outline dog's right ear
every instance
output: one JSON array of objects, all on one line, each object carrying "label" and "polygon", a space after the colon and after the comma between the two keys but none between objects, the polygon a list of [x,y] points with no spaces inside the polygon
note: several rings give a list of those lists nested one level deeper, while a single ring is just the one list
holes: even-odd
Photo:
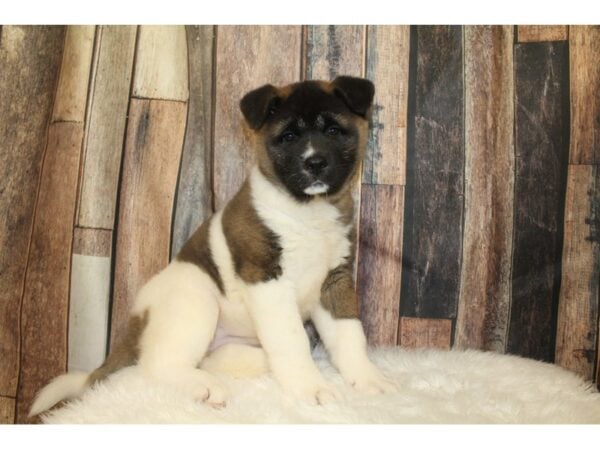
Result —
[{"label": "dog's right ear", "polygon": [[277,90],[274,86],[267,84],[246,94],[240,102],[240,108],[250,128],[254,130],[259,129],[264,123],[269,115],[273,113],[278,99]]}]

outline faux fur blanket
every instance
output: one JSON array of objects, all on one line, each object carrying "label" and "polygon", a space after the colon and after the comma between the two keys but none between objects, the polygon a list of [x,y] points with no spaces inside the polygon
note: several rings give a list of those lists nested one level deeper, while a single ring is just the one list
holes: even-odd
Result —
[{"label": "faux fur blanket", "polygon": [[400,348],[370,350],[372,359],[399,387],[398,394],[373,396],[360,395],[343,383],[339,375],[328,362],[322,350],[317,347],[314,357],[327,378],[339,386],[345,396],[343,401],[322,406],[311,406],[284,396],[276,382],[269,376],[252,379],[224,379],[233,394],[226,408],[218,410],[189,399],[172,387],[149,382],[140,376],[135,367],[124,369],[86,392],[82,397],[48,413],[42,418],[45,423],[350,423],[600,423],[600,395],[594,387],[574,374],[556,366],[518,357],[475,351],[404,350]]}]

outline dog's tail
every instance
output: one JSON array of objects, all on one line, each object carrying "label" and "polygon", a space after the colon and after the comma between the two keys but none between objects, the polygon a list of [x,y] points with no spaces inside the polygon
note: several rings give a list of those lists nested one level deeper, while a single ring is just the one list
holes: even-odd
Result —
[{"label": "dog's tail", "polygon": [[79,396],[86,388],[89,384],[89,373],[83,372],[71,372],[73,373],[64,374],[55,378],[38,393],[29,411],[29,418],[47,410],[59,402],[63,400]]}]

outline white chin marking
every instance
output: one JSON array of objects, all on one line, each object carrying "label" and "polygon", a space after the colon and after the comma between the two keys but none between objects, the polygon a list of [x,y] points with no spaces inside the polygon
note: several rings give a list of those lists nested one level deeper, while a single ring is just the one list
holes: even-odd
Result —
[{"label": "white chin marking", "polygon": [[329,189],[329,185],[326,184],[320,181],[317,181],[312,184],[303,191],[305,194],[310,195],[316,195],[326,193]]}]

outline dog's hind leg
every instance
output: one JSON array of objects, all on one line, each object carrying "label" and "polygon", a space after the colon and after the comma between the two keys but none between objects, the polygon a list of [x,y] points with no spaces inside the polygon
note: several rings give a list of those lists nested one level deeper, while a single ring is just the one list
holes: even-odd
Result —
[{"label": "dog's hind leg", "polygon": [[143,372],[154,378],[173,384],[183,389],[196,399],[218,406],[225,404],[227,395],[225,388],[209,372],[197,368],[205,354],[214,336],[219,314],[218,300],[219,290],[207,274],[194,265],[178,261],[174,261],[162,272],[148,282],[142,289],[136,301],[134,312],[148,310],[148,322],[140,340],[138,364]]}]

